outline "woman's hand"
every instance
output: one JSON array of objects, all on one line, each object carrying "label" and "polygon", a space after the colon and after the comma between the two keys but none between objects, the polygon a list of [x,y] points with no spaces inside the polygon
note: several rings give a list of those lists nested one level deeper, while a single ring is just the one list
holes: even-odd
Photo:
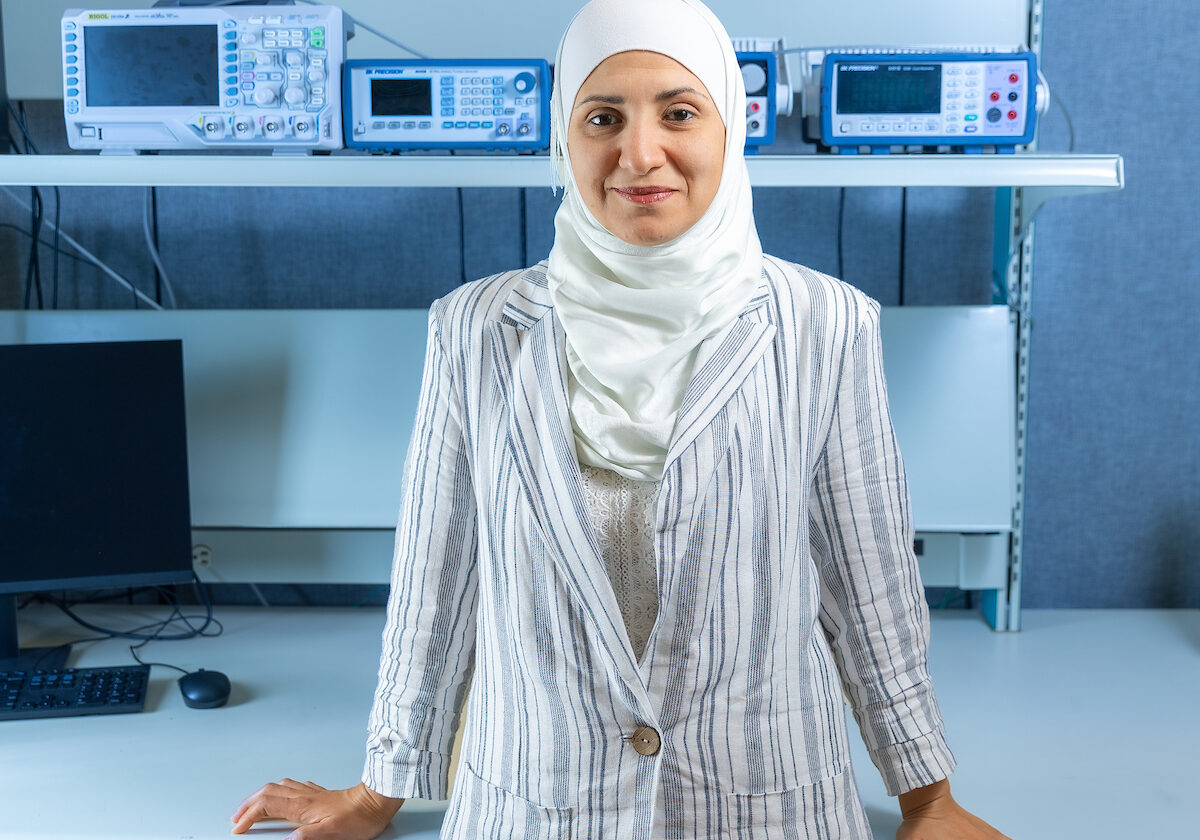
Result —
[{"label": "woman's hand", "polygon": [[300,824],[285,840],[320,840],[324,838],[343,840],[371,840],[384,831],[405,800],[385,797],[361,784],[349,789],[329,790],[310,782],[302,783],[287,778],[280,782],[266,785],[244,801],[232,817],[234,834],[243,834],[259,821],[269,819],[281,819]]},{"label": "woman's hand", "polygon": [[900,795],[899,799],[903,820],[896,834],[897,840],[1010,840],[1006,836],[964,809],[951,797],[948,779]]}]

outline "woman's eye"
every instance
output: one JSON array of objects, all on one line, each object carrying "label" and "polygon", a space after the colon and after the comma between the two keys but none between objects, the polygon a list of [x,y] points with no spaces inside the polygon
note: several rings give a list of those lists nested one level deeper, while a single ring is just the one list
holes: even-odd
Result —
[{"label": "woman's eye", "polygon": [[593,126],[600,127],[605,127],[613,125],[615,123],[616,119],[614,115],[607,113],[599,113],[588,118],[588,123]]},{"label": "woman's eye", "polygon": [[687,121],[694,118],[695,114],[691,110],[679,108],[680,109],[671,109],[666,113],[666,117],[669,121],[680,122]]}]

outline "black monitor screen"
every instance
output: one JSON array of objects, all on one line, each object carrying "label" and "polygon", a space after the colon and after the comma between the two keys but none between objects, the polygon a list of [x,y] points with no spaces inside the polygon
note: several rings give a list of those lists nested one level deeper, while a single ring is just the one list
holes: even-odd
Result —
[{"label": "black monitor screen", "polygon": [[164,341],[0,346],[0,593],[175,583],[191,580],[191,538],[181,341]]},{"label": "black monitor screen", "polygon": [[373,116],[428,116],[432,114],[432,103],[431,82],[426,79],[371,79],[371,112]]},{"label": "black monitor screen", "polygon": [[213,107],[219,105],[220,85],[218,54],[218,29],[216,25],[141,25],[137,26],[84,26],[85,38],[86,104],[91,107],[202,106]]}]

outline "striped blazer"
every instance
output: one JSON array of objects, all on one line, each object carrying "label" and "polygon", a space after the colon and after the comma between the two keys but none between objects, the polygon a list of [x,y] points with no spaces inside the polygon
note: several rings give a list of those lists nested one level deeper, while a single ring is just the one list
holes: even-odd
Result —
[{"label": "striped blazer", "polygon": [[[369,723],[365,783],[388,797],[450,798],[441,836],[460,839],[870,838],[849,765],[845,704],[849,702],[871,755],[892,795],[946,777],[953,766],[926,666],[928,618],[913,552],[909,497],[886,402],[877,303],[842,282],[768,256],[758,293],[729,327],[704,343],[680,410],[656,504],[655,539],[659,614],[640,661],[634,656],[589,518],[568,414],[564,335],[548,293],[545,264],[467,284],[432,305],[421,398],[407,459],[379,681]],[[468,684],[463,744],[453,792],[446,790],[451,744]]]}]

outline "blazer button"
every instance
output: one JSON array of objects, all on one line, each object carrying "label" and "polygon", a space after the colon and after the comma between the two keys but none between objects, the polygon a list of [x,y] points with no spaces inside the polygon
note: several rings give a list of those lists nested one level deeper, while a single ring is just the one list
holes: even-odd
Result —
[{"label": "blazer button", "polygon": [[632,738],[634,749],[640,754],[644,756],[652,756],[658,753],[661,747],[661,740],[659,735],[656,730],[648,726],[641,726],[634,733]]}]

